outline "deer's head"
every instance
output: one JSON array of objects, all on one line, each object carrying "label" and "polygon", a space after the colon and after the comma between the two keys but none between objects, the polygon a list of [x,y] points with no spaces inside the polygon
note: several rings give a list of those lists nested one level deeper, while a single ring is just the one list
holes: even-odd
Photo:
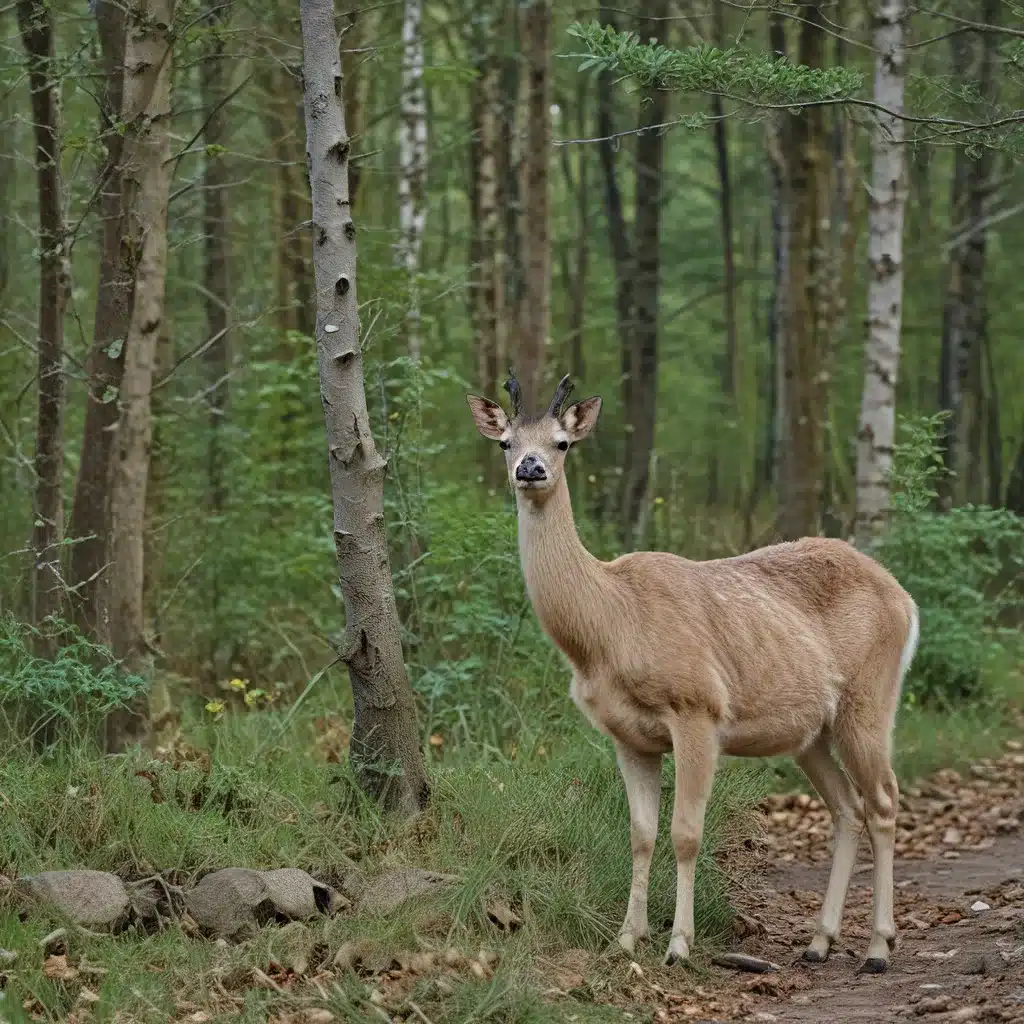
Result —
[{"label": "deer's head", "polygon": [[498,441],[505,458],[510,486],[540,501],[551,492],[562,477],[565,456],[570,446],[584,438],[596,424],[602,404],[601,397],[587,398],[562,411],[563,405],[573,386],[567,374],[559,383],[547,411],[538,417],[524,414],[521,390],[511,369],[505,387],[511,399],[512,415],[510,419],[500,404],[475,395],[467,396],[477,429],[486,438]]}]

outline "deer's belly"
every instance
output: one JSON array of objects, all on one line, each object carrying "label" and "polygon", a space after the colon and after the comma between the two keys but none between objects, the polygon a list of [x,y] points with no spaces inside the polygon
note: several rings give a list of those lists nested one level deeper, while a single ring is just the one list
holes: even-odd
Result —
[{"label": "deer's belly", "polygon": [[622,745],[641,753],[664,753],[671,749],[670,733],[662,720],[630,699],[628,694],[613,686],[601,685],[574,675],[570,688],[570,696],[575,704],[593,726]]}]

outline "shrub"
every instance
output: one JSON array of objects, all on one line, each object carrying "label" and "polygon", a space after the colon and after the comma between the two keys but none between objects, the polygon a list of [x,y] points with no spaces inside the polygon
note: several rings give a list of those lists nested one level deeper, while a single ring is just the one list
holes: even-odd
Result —
[{"label": "shrub", "polygon": [[1024,605],[1015,584],[1024,560],[1024,521],[1008,510],[968,504],[943,513],[936,509],[936,483],[946,472],[938,438],[944,413],[933,416],[901,421],[901,440],[895,447],[891,520],[888,532],[879,539],[873,553],[889,568],[918,603],[921,616],[921,638],[918,652],[904,690],[906,701],[958,701],[979,694],[985,668],[1003,651],[1007,631],[999,627],[1004,615]]},{"label": "shrub", "polygon": [[54,659],[39,658],[32,653],[31,644],[40,631],[20,623],[12,616],[0,617],[0,735],[7,744],[19,741],[42,742],[91,736],[106,716],[116,709],[127,707],[147,684],[140,677],[123,672],[108,650],[84,638],[71,626],[62,622],[49,622],[42,628],[60,639],[60,646]]}]

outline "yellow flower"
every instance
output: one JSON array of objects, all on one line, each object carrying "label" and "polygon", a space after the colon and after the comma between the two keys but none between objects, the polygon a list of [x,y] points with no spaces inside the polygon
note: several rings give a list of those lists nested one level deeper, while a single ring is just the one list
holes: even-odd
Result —
[{"label": "yellow flower", "polygon": [[254,689],[246,693],[244,697],[244,702],[247,706],[251,707],[266,696],[262,689]]},{"label": "yellow flower", "polygon": [[221,701],[209,701],[205,706],[206,711],[212,714],[220,714],[224,709],[225,704]]},{"label": "yellow flower", "polygon": [[244,690],[247,686],[247,681],[239,678],[234,678],[229,681],[229,685],[232,689],[239,690]]}]

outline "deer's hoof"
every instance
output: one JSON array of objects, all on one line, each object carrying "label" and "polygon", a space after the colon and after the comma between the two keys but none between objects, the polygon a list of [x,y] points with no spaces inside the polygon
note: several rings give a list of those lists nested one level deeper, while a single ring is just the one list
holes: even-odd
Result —
[{"label": "deer's hoof", "polygon": [[880,974],[886,971],[888,963],[886,959],[879,957],[868,957],[858,970],[857,974]]},{"label": "deer's hoof", "polygon": [[690,953],[689,946],[684,936],[674,936],[670,941],[664,961],[665,966],[671,966],[681,961],[688,960]]}]

